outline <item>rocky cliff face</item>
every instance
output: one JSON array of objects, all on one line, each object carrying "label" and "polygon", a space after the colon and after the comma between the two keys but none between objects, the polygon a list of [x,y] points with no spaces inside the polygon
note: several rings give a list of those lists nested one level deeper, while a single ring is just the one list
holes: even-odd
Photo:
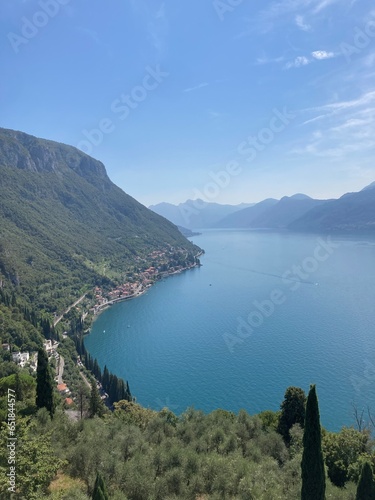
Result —
[{"label": "rocky cliff face", "polygon": [[80,151],[72,147],[52,141],[40,139],[22,132],[0,128],[0,165],[4,165],[36,173],[51,172],[60,174],[69,169],[90,182],[101,180],[108,185],[110,182],[103,164]]}]

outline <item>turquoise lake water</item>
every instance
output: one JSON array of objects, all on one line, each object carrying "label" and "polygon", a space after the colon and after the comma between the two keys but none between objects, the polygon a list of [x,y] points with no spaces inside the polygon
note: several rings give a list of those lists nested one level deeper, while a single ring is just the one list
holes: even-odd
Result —
[{"label": "turquoise lake water", "polygon": [[317,384],[322,424],[332,431],[354,423],[352,405],[375,408],[375,237],[332,237],[331,242],[324,236],[266,232],[212,230],[192,239],[207,252],[201,259],[203,266],[159,282],[142,297],[110,307],[97,318],[85,343],[91,355],[97,358],[102,369],[105,363],[110,371],[129,381],[132,393],[142,405],[158,410],[166,405],[180,415],[189,405],[207,412],[219,408],[238,412],[242,407],[253,414],[268,409],[277,410],[289,385],[300,386],[307,392],[311,383]]}]

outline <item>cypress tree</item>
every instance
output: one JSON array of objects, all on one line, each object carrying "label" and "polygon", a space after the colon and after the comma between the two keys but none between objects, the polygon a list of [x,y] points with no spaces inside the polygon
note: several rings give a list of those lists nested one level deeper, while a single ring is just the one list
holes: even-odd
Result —
[{"label": "cypress tree", "polygon": [[16,400],[18,401],[22,401],[24,396],[22,384],[19,371],[17,371],[15,375],[15,392]]},{"label": "cypress tree", "polygon": [[133,399],[131,394],[129,384],[127,380],[126,385],[126,393],[127,397],[125,398],[129,401],[132,401]]},{"label": "cypress tree", "polygon": [[356,500],[375,500],[375,484],[372,470],[371,465],[366,461],[363,466],[357,488],[356,496]]},{"label": "cypress tree", "polygon": [[92,500],[109,500],[109,497],[107,491],[106,486],[102,477],[99,472],[97,474],[93,492]]},{"label": "cypress tree", "polygon": [[93,369],[92,371],[96,379],[97,378],[99,367],[96,357],[93,362]]},{"label": "cypress tree", "polygon": [[98,390],[95,381],[92,381],[91,384],[90,405],[89,410],[90,408],[90,417],[95,417],[93,416],[98,415],[99,417],[103,416],[104,412],[104,406],[102,401]]},{"label": "cypress tree", "polygon": [[305,426],[303,440],[303,451],[301,467],[302,471],[302,483],[301,500],[325,500],[325,473],[321,442],[321,429],[318,402],[315,385],[311,385],[307,401],[306,409]]},{"label": "cypress tree", "polygon": [[102,379],[102,384],[105,391],[108,392],[109,381],[110,377],[108,369],[106,365],[104,367]]},{"label": "cypress tree", "polygon": [[46,351],[42,348],[38,348],[37,378],[36,399],[36,404],[39,409],[45,407],[49,412],[52,418],[54,413],[55,409],[53,393],[53,378]]}]

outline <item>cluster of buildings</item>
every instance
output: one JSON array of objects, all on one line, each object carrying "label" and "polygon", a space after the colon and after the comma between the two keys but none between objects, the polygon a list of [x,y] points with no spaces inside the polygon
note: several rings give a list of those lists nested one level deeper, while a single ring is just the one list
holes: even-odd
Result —
[{"label": "cluster of buildings", "polygon": [[[109,292],[104,292],[102,288],[98,287],[95,288],[95,304],[91,310],[95,313],[103,307],[116,301],[134,297],[142,293],[155,282],[156,279],[165,277],[171,274],[182,271],[184,267],[180,265],[170,266],[170,257],[183,250],[178,251],[172,247],[167,251],[153,251],[148,257],[147,262],[151,261],[155,264],[140,272],[134,272],[131,281],[125,282]],[[138,256],[135,260],[139,262],[139,266],[147,260]]]}]

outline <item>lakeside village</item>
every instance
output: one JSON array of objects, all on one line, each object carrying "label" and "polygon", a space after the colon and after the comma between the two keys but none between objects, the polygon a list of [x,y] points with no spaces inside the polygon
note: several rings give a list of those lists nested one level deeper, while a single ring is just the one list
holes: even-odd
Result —
[{"label": "lakeside village", "polygon": [[[54,313],[54,327],[74,308],[84,322],[89,313],[95,316],[105,309],[117,302],[127,300],[138,297],[147,291],[155,282],[172,275],[178,274],[184,271],[201,266],[199,258],[205,251],[200,252],[194,256],[182,250],[171,247],[165,251],[154,251],[147,258],[137,257],[135,260],[138,266],[138,270],[135,269],[127,275],[127,280],[113,289],[107,290],[97,286],[92,294],[84,295],[62,313]],[[64,359],[58,352],[59,343],[55,340],[45,340],[44,345],[50,363],[54,366],[56,371],[55,380],[57,390],[63,398],[67,408],[74,406],[75,399],[63,378],[64,366]],[[37,369],[37,352],[12,352],[12,360],[22,368],[27,367],[34,373]],[[108,396],[101,384],[97,379],[97,386],[102,400],[106,403]],[[10,351],[12,347],[8,344],[1,344],[4,350]],[[91,386],[84,374],[80,372],[81,377],[88,386]],[[79,356],[77,362],[78,368],[83,369],[83,364]],[[153,264],[146,269],[140,270],[149,262]],[[62,335],[63,339],[68,337],[66,330]],[[93,298],[86,298],[89,295]]]},{"label": "lakeside village", "polygon": [[[176,257],[176,252],[172,247],[169,252],[174,258],[169,265],[166,261],[167,256],[165,251],[154,251],[149,256],[155,264],[142,271],[132,273],[131,279],[120,285],[108,292],[99,287],[95,287],[95,305],[89,310],[95,315],[103,309],[117,302],[137,297],[147,291],[156,281],[198,266],[200,266],[199,258],[202,254],[202,252],[195,256],[190,257],[185,253]],[[141,264],[143,259],[140,256],[135,259]]]}]

